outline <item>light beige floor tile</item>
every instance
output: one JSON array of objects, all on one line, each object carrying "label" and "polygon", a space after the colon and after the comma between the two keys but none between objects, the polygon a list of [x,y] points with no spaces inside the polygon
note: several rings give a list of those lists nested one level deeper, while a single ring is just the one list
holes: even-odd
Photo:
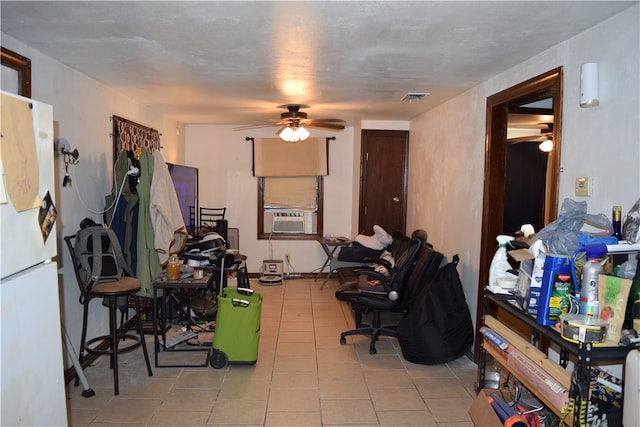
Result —
[{"label": "light beige floor tile", "polygon": [[322,426],[321,417],[319,412],[267,412],[265,427],[318,427]]},{"label": "light beige floor tile", "polygon": [[301,412],[312,412],[319,411],[320,406],[317,388],[313,390],[311,389],[272,389],[269,397],[268,406],[269,411],[274,412],[290,411]]},{"label": "light beige floor tile", "polygon": [[139,398],[164,398],[172,387],[173,387],[174,381],[170,379],[145,379],[141,379],[133,377],[125,377],[120,382],[120,395],[125,396]]},{"label": "light beige floor tile", "polygon": [[426,380],[420,379],[416,379],[415,382],[417,388],[423,398],[459,398],[472,397],[465,386],[455,378],[442,378],[438,379],[430,379]]},{"label": "light beige floor tile", "polygon": [[112,387],[106,388],[97,388],[90,384],[96,395],[86,398],[82,396],[83,388],[82,386],[74,387],[72,382],[70,385],[67,385],[67,405],[68,409],[84,411],[85,410],[91,410],[98,411],[103,409],[111,400],[115,398]]},{"label": "light beige floor tile", "polygon": [[432,399],[425,399],[428,408],[438,423],[443,422],[463,421],[467,422],[471,421],[467,411],[471,404],[473,399],[469,398]]},{"label": "light beige floor tile", "polygon": [[310,342],[308,343],[279,343],[277,347],[276,354],[277,357],[282,356],[311,356],[315,357],[316,353],[316,347],[314,342]]},{"label": "light beige floor tile", "polygon": [[317,370],[316,356],[280,356],[275,360],[274,367],[274,372],[316,372]]},{"label": "light beige floor tile", "polygon": [[322,363],[318,363],[318,376],[320,381],[329,380],[364,380],[364,375],[360,363],[336,363],[332,361],[330,362]]},{"label": "light beige floor tile", "polygon": [[109,403],[95,418],[95,422],[106,423],[133,423],[144,424],[150,421],[155,410],[162,404],[162,400],[158,399],[142,399],[116,398]]},{"label": "light beige floor tile", "polygon": [[306,331],[282,331],[278,336],[278,343],[314,343],[314,335]]},{"label": "light beige floor tile", "polygon": [[310,371],[308,372],[274,372],[271,382],[271,389],[310,389],[317,390],[318,386],[318,376],[317,372]]},{"label": "light beige floor tile", "polygon": [[409,362],[405,362],[406,369],[410,376],[415,379],[429,379],[450,378],[454,378],[455,376],[454,372],[446,365],[423,365],[413,364]]},{"label": "light beige floor tile", "polygon": [[174,388],[167,394],[158,410],[161,411],[179,411],[183,412],[188,411],[203,412],[201,411],[210,412],[218,396],[219,392],[218,390]]},{"label": "light beige floor tile", "polygon": [[263,425],[266,414],[266,401],[250,400],[217,400],[207,424],[210,425]]},{"label": "light beige floor tile", "polygon": [[180,388],[214,389],[220,389],[226,373],[222,370],[217,370],[210,368],[198,369],[184,370],[180,376],[175,380],[175,387]]},{"label": "light beige floor tile", "polygon": [[395,388],[393,389],[378,389],[370,390],[371,398],[373,402],[374,408],[377,412],[381,411],[398,410],[426,410],[427,408],[418,391],[414,388]]},{"label": "light beige floor tile", "polygon": [[322,380],[320,383],[320,396],[321,400],[353,399],[361,399],[369,397],[369,390],[365,382],[362,378],[358,379],[341,379],[336,379]]},{"label": "light beige floor tile", "polygon": [[367,399],[360,400],[322,400],[322,417],[323,425],[358,425],[363,424],[378,425],[377,416],[373,407],[371,400]]},{"label": "light beige floor tile", "polygon": [[408,388],[415,388],[414,383],[410,376],[403,370],[398,369],[396,370],[365,370],[364,375],[367,386],[372,390],[377,389]]},{"label": "light beige floor tile", "polygon": [[396,354],[382,354],[370,355],[368,354],[364,355],[360,354],[359,356],[363,370],[404,370],[405,368],[400,356]]},{"label": "light beige floor tile", "polygon": [[68,424],[74,427],[89,426],[91,423],[97,416],[99,412],[96,410],[75,408],[68,412]]},{"label": "light beige floor tile", "polygon": [[441,427],[442,425],[437,423],[428,410],[415,411],[411,410],[406,411],[400,410],[392,410],[390,411],[377,411],[378,418],[381,426],[395,427],[399,426],[434,427]]},{"label": "light beige floor tile", "polygon": [[167,411],[163,410],[159,410],[154,413],[152,418],[148,424],[150,426],[165,426],[169,427],[180,426],[202,426],[206,424],[210,414],[210,410],[206,411],[190,410],[173,410]]},{"label": "light beige floor tile", "polygon": [[269,395],[270,385],[269,381],[259,380],[231,380],[224,382],[218,396],[219,399],[251,400],[267,400]]}]

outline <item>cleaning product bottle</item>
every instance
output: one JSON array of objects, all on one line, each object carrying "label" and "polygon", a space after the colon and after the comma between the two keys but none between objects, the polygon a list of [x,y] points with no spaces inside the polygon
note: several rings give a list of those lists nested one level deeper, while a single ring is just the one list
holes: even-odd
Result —
[{"label": "cleaning product bottle", "polygon": [[559,321],[561,315],[569,312],[571,305],[571,293],[574,286],[571,273],[572,265],[570,255],[554,254],[547,253],[544,259],[543,275],[536,318],[536,323],[547,326],[553,325]]},{"label": "cleaning product bottle", "polygon": [[582,268],[580,285],[579,314],[595,317],[599,317],[598,284],[599,275],[604,273],[601,259],[607,252],[607,248],[606,244],[600,243],[584,245],[575,252],[572,258],[573,272],[575,276],[575,256],[583,250],[586,254],[587,262]]},{"label": "cleaning product bottle", "polygon": [[498,243],[498,249],[495,254],[490,265],[489,276],[489,287],[497,287],[497,279],[506,276],[513,276],[506,272],[512,268],[508,261],[506,247],[507,243],[515,239],[514,237],[506,235],[498,235],[496,239]]}]

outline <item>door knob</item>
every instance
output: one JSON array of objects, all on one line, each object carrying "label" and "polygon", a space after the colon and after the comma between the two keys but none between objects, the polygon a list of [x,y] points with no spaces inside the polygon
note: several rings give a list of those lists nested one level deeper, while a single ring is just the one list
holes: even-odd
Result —
[{"label": "door knob", "polygon": [[392,201],[395,203],[398,203],[400,200],[400,198],[396,196],[397,197],[393,197]]}]

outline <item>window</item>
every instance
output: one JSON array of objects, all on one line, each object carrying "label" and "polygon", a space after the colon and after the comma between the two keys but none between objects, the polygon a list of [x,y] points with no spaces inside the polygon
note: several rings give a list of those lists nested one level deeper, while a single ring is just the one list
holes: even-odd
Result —
[{"label": "window", "polygon": [[321,175],[316,177],[258,177],[258,239],[315,239],[323,234],[323,180]]},{"label": "window", "polygon": [[253,173],[258,179],[258,239],[315,239],[323,234],[323,176],[328,174],[328,142],[330,138],[310,138],[301,143],[288,144],[277,138],[263,138],[253,140]]}]

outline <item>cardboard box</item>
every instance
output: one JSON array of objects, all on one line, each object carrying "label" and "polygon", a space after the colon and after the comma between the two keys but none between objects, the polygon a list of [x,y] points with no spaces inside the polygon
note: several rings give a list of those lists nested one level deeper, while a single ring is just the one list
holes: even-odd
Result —
[{"label": "cardboard box", "polygon": [[503,426],[488,400],[487,398],[490,393],[496,393],[496,390],[488,389],[482,389],[478,394],[468,411],[469,414],[473,422],[475,427],[503,427]]}]

